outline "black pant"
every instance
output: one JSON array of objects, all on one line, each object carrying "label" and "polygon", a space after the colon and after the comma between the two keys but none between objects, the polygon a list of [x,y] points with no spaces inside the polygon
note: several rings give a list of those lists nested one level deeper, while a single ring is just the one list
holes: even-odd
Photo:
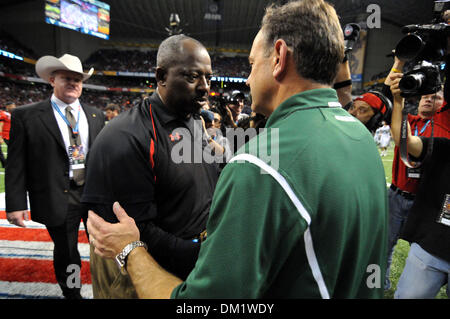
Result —
[{"label": "black pant", "polygon": [[80,287],[69,288],[67,284],[70,275],[73,275],[73,270],[68,272],[67,267],[72,264],[78,265],[81,270],[81,260],[77,245],[78,245],[78,232],[80,223],[82,218],[87,233],[86,220],[87,222],[87,208],[83,205],[80,202],[83,187],[79,187],[71,183],[71,187],[68,195],[69,199],[68,211],[64,224],[54,227],[46,227],[54,243],[53,262],[56,278],[60,287],[61,287],[63,294],[66,298],[81,298],[80,294],[81,284]]}]

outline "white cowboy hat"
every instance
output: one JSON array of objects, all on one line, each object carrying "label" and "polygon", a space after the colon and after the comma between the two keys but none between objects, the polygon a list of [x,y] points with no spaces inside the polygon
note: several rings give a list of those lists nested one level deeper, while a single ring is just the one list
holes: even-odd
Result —
[{"label": "white cowboy hat", "polygon": [[59,58],[52,56],[44,56],[39,59],[36,63],[35,69],[37,74],[43,79],[48,82],[51,76],[54,71],[64,70],[78,73],[83,76],[82,82],[86,80],[93,74],[94,70],[95,69],[91,68],[88,73],[84,73],[81,61],[78,57],[69,54],[65,54]]}]

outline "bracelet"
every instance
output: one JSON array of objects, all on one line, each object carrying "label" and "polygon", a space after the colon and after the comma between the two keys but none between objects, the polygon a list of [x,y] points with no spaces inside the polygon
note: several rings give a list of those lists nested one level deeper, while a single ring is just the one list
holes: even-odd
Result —
[{"label": "bracelet", "polygon": [[144,242],[140,241],[135,241],[125,246],[121,252],[117,255],[115,257],[115,261],[118,267],[120,272],[123,276],[127,274],[126,267],[127,262],[127,258],[131,251],[138,247],[144,247],[147,251],[148,247]]},{"label": "bracelet", "polygon": [[396,73],[402,73],[402,71],[395,68],[393,68],[390,70]]}]

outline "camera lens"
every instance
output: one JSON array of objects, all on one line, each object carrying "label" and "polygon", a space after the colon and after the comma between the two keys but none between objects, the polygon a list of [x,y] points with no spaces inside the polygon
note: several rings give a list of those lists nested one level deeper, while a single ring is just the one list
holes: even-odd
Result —
[{"label": "camera lens", "polygon": [[409,34],[402,39],[397,45],[395,51],[395,55],[402,60],[407,61],[411,60],[418,56],[418,55],[422,50],[424,46],[424,43],[420,36],[413,34]]},{"label": "camera lens", "polygon": [[402,92],[410,92],[419,90],[422,85],[425,81],[426,78],[424,73],[414,73],[416,74],[411,74],[403,77],[400,81],[399,83],[399,87]]}]

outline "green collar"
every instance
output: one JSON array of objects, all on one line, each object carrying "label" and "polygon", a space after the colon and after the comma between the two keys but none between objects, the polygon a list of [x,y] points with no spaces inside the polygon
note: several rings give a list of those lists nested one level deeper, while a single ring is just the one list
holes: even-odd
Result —
[{"label": "green collar", "polygon": [[338,101],[337,94],[335,90],[330,88],[319,88],[305,91],[294,95],[290,97],[281,103],[270,116],[266,124],[266,128],[271,126],[278,121],[282,119],[291,113],[298,110],[309,107],[334,107],[338,106]]}]

